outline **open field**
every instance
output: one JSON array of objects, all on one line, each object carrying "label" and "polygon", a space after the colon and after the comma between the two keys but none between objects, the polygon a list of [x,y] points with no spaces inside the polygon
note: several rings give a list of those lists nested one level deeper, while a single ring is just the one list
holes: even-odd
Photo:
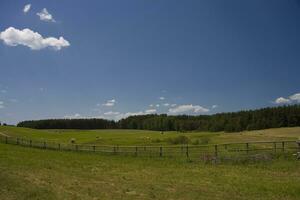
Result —
[{"label": "open field", "polygon": [[[85,152],[68,152],[29,148],[13,145],[0,143],[0,199],[6,200],[15,199],[118,199],[165,199],[246,200],[250,199],[273,200],[298,200],[300,195],[300,164],[290,152],[284,155],[279,154],[275,160],[264,159],[253,162],[226,162],[215,165],[202,162],[187,161],[185,157],[172,158],[123,156],[108,154],[97,154]],[[132,130],[38,130],[14,127],[2,126],[0,130],[1,135],[7,136],[66,143],[70,143],[71,138],[76,138],[76,143],[80,144],[113,145],[119,144],[124,145],[158,145],[167,146],[170,138],[175,138],[181,135],[187,136],[191,142],[203,138],[209,138],[208,144],[262,141],[296,140],[300,135],[300,128],[286,128],[236,133],[220,133],[197,132],[186,133],[166,132],[162,135],[160,132]]]},{"label": "open field", "polygon": [[272,141],[293,140],[297,140],[300,136],[300,127],[272,129],[253,131],[248,131],[233,133],[215,132],[217,133],[209,132],[188,132],[184,133],[172,132],[165,132],[162,135],[159,131],[136,130],[40,130],[24,128],[4,126],[0,126],[0,133],[16,137],[20,137],[30,139],[44,140],[65,143],[69,143],[72,138],[76,139],[76,143],[81,144],[111,145],[145,145],[149,146],[154,145],[170,145],[169,140],[178,136],[183,135],[189,138],[191,144],[195,143],[200,144],[240,143],[259,141]]},{"label": "open field", "polygon": [[150,159],[135,157],[112,156],[86,153],[62,152],[28,148],[12,145],[0,144],[0,199],[6,200],[13,199],[105,199],[183,199],[246,200],[250,199],[277,200],[298,200],[300,195],[300,162],[293,159],[277,160],[252,164],[230,164],[208,165],[197,163],[191,163],[184,160],[174,160],[154,158]]}]

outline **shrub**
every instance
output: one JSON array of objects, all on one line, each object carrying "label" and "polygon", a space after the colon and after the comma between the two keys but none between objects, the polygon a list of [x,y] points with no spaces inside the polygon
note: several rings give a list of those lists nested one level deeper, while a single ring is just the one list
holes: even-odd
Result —
[{"label": "shrub", "polygon": [[209,143],[211,139],[208,137],[204,137],[200,139],[200,143],[203,144],[208,144]]},{"label": "shrub", "polygon": [[191,141],[190,140],[188,137],[184,136],[179,136],[174,138],[170,138],[166,139],[168,140],[168,143],[173,144],[187,144]]}]

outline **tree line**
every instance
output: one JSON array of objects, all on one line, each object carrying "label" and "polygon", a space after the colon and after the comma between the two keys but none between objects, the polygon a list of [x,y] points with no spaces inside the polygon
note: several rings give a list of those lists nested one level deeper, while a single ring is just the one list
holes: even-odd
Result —
[{"label": "tree line", "polygon": [[290,127],[300,126],[300,105],[289,105],[291,106],[271,107],[254,110],[249,110],[227,113],[220,113],[212,115],[204,115],[194,116],[184,115],[172,116],[164,114],[156,114],[132,116],[116,121],[101,119],[53,119],[43,120],[25,121],[21,122],[16,126],[40,129],[137,129],[163,131],[180,131],[180,132],[197,130],[202,131],[209,131],[214,132],[218,131],[233,132],[248,130],[257,130],[269,128]]}]

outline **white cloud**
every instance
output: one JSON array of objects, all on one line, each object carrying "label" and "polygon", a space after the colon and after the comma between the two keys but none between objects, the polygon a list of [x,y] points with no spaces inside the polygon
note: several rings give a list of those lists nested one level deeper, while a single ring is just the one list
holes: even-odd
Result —
[{"label": "white cloud", "polygon": [[166,104],[162,104],[167,107],[171,105],[168,103],[164,103]]},{"label": "white cloud", "polygon": [[297,93],[289,97],[290,99],[291,100],[295,101],[300,102],[300,93]]},{"label": "white cloud", "polygon": [[160,100],[165,100],[165,97],[159,97]]},{"label": "white cloud", "polygon": [[219,105],[212,105],[212,109],[216,109],[218,106]]},{"label": "white cloud", "polygon": [[291,103],[291,100],[289,99],[287,99],[283,97],[280,97],[276,99],[275,102],[277,104],[286,104]]},{"label": "white cloud", "polygon": [[141,111],[139,112],[133,112],[121,113],[118,115],[117,115],[115,119],[118,120],[124,118],[128,118],[126,117],[133,116],[144,115],[145,113]]},{"label": "white cloud", "polygon": [[169,113],[172,114],[177,114],[190,112],[197,113],[202,113],[209,112],[210,110],[201,106],[197,105],[194,105],[191,104],[187,105],[180,105],[176,107],[172,108],[169,109]]},{"label": "white cloud", "polygon": [[110,112],[105,112],[104,115],[119,115],[120,113],[121,112],[117,112],[109,111]]},{"label": "white cloud", "polygon": [[178,105],[176,104],[171,104],[171,107],[176,107]]},{"label": "white cloud", "polygon": [[154,105],[157,107],[160,107],[160,105],[158,104]]},{"label": "white cloud", "polygon": [[3,101],[0,101],[0,109],[5,108],[4,103]]},{"label": "white cloud", "polygon": [[31,4],[28,4],[24,6],[23,11],[25,13],[29,12],[30,8],[31,8]]},{"label": "white cloud", "polygon": [[39,12],[36,14],[39,16],[40,20],[48,22],[56,22],[52,15],[50,14],[46,8],[44,8]]},{"label": "white cloud", "polygon": [[10,27],[0,33],[0,39],[3,40],[6,45],[11,46],[16,46],[21,45],[26,46],[33,50],[38,50],[49,47],[54,49],[56,50],[60,50],[61,48],[70,46],[70,43],[62,37],[59,37],[59,39],[52,37],[43,38],[43,36],[38,33],[26,28],[22,30],[16,29],[14,27]]},{"label": "white cloud", "polygon": [[77,118],[81,118],[81,115],[79,113],[75,113],[77,114],[69,115],[64,116],[64,118],[71,119]]},{"label": "white cloud", "polygon": [[[102,104],[104,106],[111,107],[115,105],[116,101],[115,99],[110,99],[112,100],[108,100],[106,103]],[[97,103],[97,105],[98,105],[98,104]]]},{"label": "white cloud", "polygon": [[149,109],[145,111],[145,114],[153,114],[157,112],[157,110],[155,109]]},{"label": "white cloud", "polygon": [[154,105],[152,104],[150,104],[149,107],[154,107]]}]

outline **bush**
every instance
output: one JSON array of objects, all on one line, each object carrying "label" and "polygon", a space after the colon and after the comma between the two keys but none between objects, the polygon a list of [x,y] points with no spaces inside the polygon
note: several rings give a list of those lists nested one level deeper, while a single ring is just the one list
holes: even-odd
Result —
[{"label": "bush", "polygon": [[150,142],[155,143],[161,143],[163,141],[159,139],[152,139],[152,141]]},{"label": "bush", "polygon": [[208,144],[209,143],[211,139],[208,137],[204,137],[200,139],[200,143],[203,144]]},{"label": "bush", "polygon": [[168,140],[168,143],[173,144],[187,144],[191,141],[190,140],[188,137],[184,136],[179,136],[174,138],[170,138],[166,139]]}]

